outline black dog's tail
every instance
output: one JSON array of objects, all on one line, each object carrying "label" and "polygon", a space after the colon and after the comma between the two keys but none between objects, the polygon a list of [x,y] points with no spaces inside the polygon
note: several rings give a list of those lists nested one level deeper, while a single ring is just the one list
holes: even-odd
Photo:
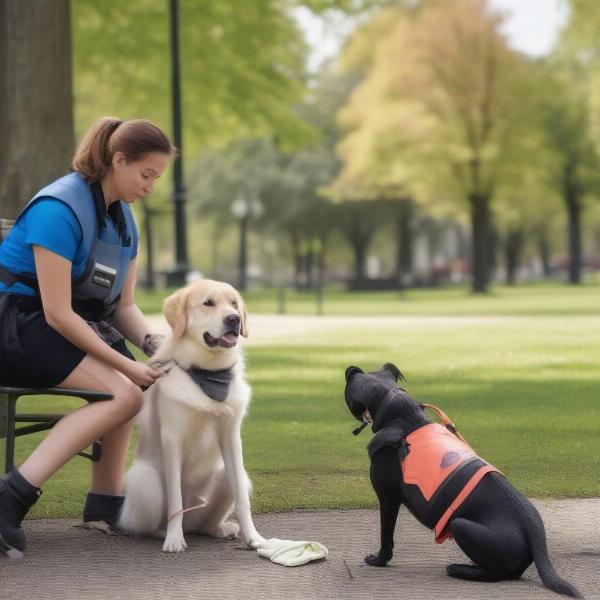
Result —
[{"label": "black dog's tail", "polygon": [[524,515],[523,524],[527,532],[534,563],[544,586],[554,592],[575,598],[584,598],[575,587],[557,574],[548,556],[546,537],[545,530],[542,519],[537,510],[531,503],[527,502],[527,508]]}]

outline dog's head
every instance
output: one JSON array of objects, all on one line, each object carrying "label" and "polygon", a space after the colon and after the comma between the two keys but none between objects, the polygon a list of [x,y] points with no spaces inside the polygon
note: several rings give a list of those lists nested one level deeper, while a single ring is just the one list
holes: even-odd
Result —
[{"label": "dog's head", "polygon": [[210,350],[219,350],[232,348],[238,344],[239,334],[248,338],[247,323],[247,316],[243,300],[237,290],[227,283],[204,279],[186,286],[166,298],[163,305],[163,311],[166,319],[173,331],[173,338],[187,337]]},{"label": "dog's head", "polygon": [[420,405],[411,398],[397,383],[399,379],[406,381],[400,370],[391,363],[385,363],[380,370],[366,373],[358,367],[352,365],[345,370],[345,400],[352,415],[362,423],[372,419],[374,432],[388,425],[395,420],[400,420],[407,424],[420,420],[424,418]]}]

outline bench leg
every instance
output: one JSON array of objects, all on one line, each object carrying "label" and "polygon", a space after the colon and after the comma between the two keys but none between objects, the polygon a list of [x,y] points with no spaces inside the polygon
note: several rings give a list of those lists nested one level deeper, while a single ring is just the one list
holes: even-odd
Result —
[{"label": "bench leg", "polygon": [[[27,414],[23,414],[19,415],[19,421],[37,423],[33,425],[30,425],[16,429],[16,423],[17,419],[16,410],[16,405],[19,395],[8,393],[0,393],[0,439],[5,438],[5,472],[10,471],[14,465],[15,445],[15,438],[19,436],[40,431],[44,431],[52,428],[63,415]],[[92,444],[92,453],[81,452],[77,454],[81,456],[89,459],[94,462],[98,462],[101,457],[101,441],[97,441]]]}]

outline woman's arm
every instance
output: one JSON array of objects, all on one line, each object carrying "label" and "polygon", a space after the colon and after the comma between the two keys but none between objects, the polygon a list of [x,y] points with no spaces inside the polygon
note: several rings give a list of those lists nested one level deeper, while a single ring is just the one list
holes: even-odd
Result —
[{"label": "woman's arm", "polygon": [[137,256],[130,263],[125,283],[122,291],[120,300],[114,315],[113,324],[125,337],[139,348],[142,348],[142,344],[146,335],[155,333],[152,328],[135,302],[134,292],[135,290],[137,270]]},{"label": "woman's arm", "polygon": [[147,386],[153,383],[160,373],[147,365],[131,360],[110,347],[91,329],[83,319],[72,310],[71,301],[71,271],[72,263],[59,255],[38,245],[34,245],[33,250],[37,276],[45,318],[49,325],[64,337],[82,350],[116,369],[125,375],[136,384]]}]

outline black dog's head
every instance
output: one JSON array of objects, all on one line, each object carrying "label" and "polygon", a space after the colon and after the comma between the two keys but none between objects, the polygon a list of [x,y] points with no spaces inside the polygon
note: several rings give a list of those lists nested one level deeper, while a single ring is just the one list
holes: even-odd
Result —
[{"label": "black dog's head", "polygon": [[373,423],[372,429],[375,433],[382,428],[393,424],[401,425],[405,430],[414,428],[428,421],[420,405],[416,402],[401,388],[397,385],[398,379],[406,381],[400,370],[394,365],[386,362],[380,370],[366,373],[358,367],[352,365],[346,369],[345,376],[346,381],[345,392],[345,399],[351,413],[358,420],[364,423],[366,410]]}]

